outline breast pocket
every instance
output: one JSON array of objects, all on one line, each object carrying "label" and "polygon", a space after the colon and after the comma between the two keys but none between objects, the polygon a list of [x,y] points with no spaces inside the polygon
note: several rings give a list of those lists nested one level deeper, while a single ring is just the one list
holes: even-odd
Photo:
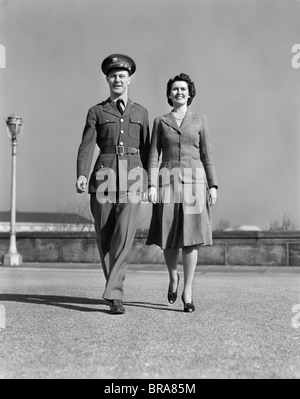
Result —
[{"label": "breast pocket", "polygon": [[116,120],[115,120],[111,118],[106,118],[108,119],[103,119],[103,120],[99,122],[97,130],[98,136],[99,137],[101,141],[106,141],[111,140],[115,137],[116,133]]},{"label": "breast pocket", "polygon": [[142,127],[142,121],[137,118],[133,116],[131,116],[130,119],[129,134],[130,138],[136,142],[136,144],[139,144],[140,138],[140,134]]}]

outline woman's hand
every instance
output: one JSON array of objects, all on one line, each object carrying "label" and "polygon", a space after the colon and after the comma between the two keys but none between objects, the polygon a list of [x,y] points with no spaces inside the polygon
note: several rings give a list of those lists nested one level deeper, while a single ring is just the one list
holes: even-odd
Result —
[{"label": "woman's hand", "polygon": [[152,186],[151,186],[148,191],[148,199],[150,203],[155,204],[157,203],[157,191],[156,187]]},{"label": "woman's hand", "polygon": [[214,187],[213,187],[209,189],[209,195],[210,193],[209,198],[210,206],[212,206],[216,204],[217,198],[217,189]]}]

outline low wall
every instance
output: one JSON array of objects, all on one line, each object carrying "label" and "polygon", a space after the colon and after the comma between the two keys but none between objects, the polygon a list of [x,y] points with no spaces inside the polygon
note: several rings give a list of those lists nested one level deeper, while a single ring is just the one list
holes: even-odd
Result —
[{"label": "low wall", "polygon": [[[214,245],[210,247],[199,247],[198,265],[229,265],[262,266],[300,266],[300,231],[286,232],[254,232],[237,231],[233,232],[214,232]],[[67,232],[29,232],[17,234],[17,243],[18,251],[23,257],[24,263],[40,262],[67,263],[99,263],[99,257],[95,233]],[[147,231],[138,231],[131,254],[130,262],[134,264],[165,264],[162,250],[156,246],[145,246]],[[0,233],[0,261],[7,252],[9,245],[9,233]]]}]

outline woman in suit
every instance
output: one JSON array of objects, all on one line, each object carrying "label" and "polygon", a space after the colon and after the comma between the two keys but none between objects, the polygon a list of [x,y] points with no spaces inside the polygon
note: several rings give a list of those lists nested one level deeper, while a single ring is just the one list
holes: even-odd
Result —
[{"label": "woman in suit", "polygon": [[188,108],[196,94],[195,86],[188,75],[182,73],[169,80],[167,87],[167,97],[169,105],[173,108],[171,112],[155,119],[153,127],[148,171],[149,177],[149,200],[153,205],[153,212],[147,241],[147,245],[156,244],[164,250],[164,256],[169,273],[170,281],[168,289],[168,301],[172,304],[176,301],[180,276],[177,271],[180,248],[182,253],[184,276],[184,286],[182,297],[185,312],[194,312],[195,308],[192,296],[192,286],[198,258],[198,245],[212,245],[212,234],[211,211],[210,207],[216,203],[218,186],[206,116],[190,112]]}]

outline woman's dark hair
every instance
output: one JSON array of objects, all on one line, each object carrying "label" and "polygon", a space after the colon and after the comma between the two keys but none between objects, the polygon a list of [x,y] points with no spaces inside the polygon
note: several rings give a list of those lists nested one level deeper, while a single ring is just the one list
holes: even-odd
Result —
[{"label": "woman's dark hair", "polygon": [[174,82],[179,81],[183,81],[187,83],[188,85],[189,95],[190,97],[187,102],[188,107],[192,102],[196,94],[196,91],[194,83],[193,83],[188,75],[183,73],[180,73],[180,75],[177,75],[173,78],[168,81],[167,86],[167,94],[168,104],[173,107],[173,103],[170,97],[171,89]]}]

